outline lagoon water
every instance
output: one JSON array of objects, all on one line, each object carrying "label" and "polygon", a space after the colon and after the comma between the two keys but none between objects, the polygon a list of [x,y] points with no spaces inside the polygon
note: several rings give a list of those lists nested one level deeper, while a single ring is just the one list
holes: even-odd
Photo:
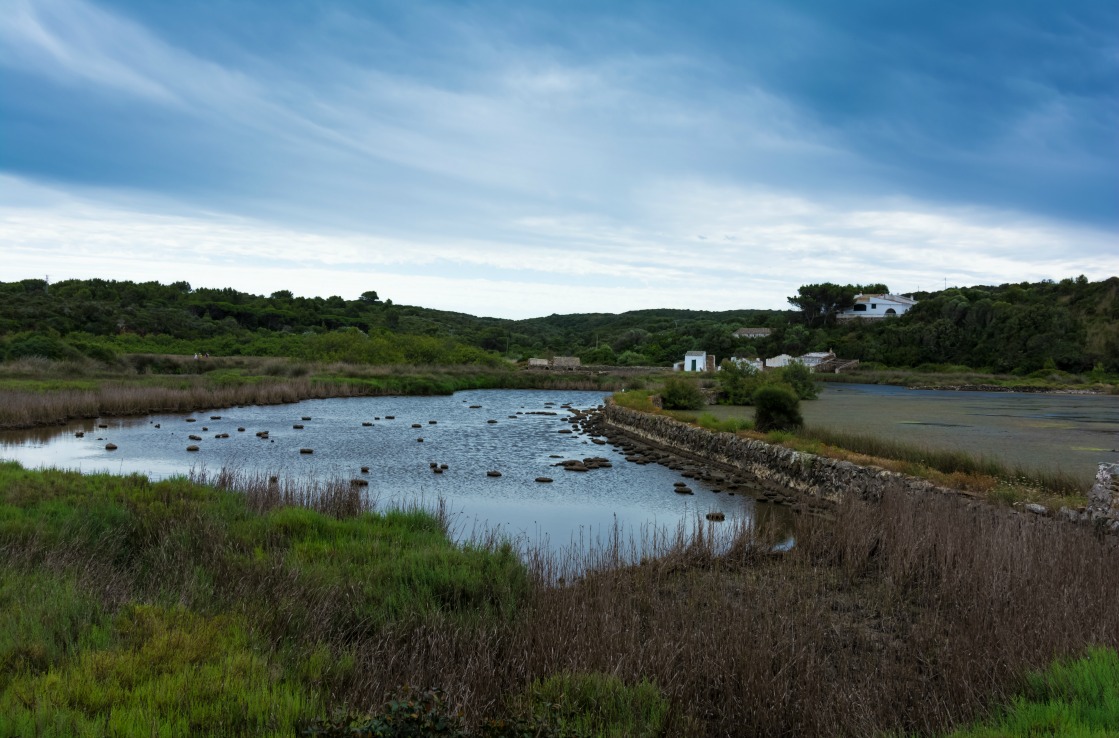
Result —
[{"label": "lagoon water", "polygon": [[[613,446],[595,444],[568,422],[564,404],[583,409],[601,404],[603,392],[487,390],[460,392],[452,396],[362,398],[311,400],[288,405],[217,408],[187,415],[171,414],[80,422],[61,427],[0,434],[0,458],[16,460],[29,467],[55,467],[86,472],[141,473],[156,479],[202,469],[215,472],[223,468],[300,478],[366,478],[379,506],[446,503],[457,535],[466,539],[474,532],[499,530],[506,535],[558,547],[609,539],[616,526],[625,536],[648,536],[654,527],[674,531],[680,523],[688,525],[712,511],[724,512],[728,522],[753,519],[759,507],[751,497],[716,492],[663,466],[629,464]],[[553,465],[566,458],[608,457],[615,465],[586,472],[567,472]],[[696,493],[691,496],[674,493],[673,483],[686,480]],[[449,465],[443,475],[431,473],[431,461]],[[263,441],[254,433],[268,429],[270,437]],[[534,482],[541,475],[554,479],[552,483]],[[198,453],[185,451],[191,443],[200,446]],[[501,471],[501,477],[486,476],[489,470]],[[300,448],[313,448],[314,454],[300,454]],[[118,450],[106,451],[106,443],[116,444]]]},{"label": "lagoon water", "polygon": [[[939,449],[957,450],[998,459],[1010,466],[1031,470],[1065,472],[1089,486],[1100,461],[1119,461],[1119,396],[1025,393],[918,390],[886,385],[826,383],[818,400],[800,404],[807,425],[894,439],[913,445]],[[742,409],[714,407],[712,411],[719,416],[741,414]]]}]

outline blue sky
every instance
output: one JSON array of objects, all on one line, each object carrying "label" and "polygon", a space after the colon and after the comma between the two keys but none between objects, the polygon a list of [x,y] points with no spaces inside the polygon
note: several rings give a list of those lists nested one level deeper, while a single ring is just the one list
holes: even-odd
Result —
[{"label": "blue sky", "polygon": [[0,26],[0,279],[96,277],[171,282],[352,298],[371,288],[395,302],[506,317],[667,307],[705,309],[780,308],[801,283],[886,283],[899,293],[942,286],[1119,274],[1119,5],[1108,0],[931,2],[370,2],[5,0]]}]

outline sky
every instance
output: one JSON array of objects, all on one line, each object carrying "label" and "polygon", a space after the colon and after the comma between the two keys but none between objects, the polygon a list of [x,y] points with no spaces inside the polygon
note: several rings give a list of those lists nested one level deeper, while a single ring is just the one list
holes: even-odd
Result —
[{"label": "sky", "polygon": [[976,0],[966,3],[882,0],[684,2],[279,0],[0,0],[0,282],[30,278],[189,281],[193,286],[354,298],[369,289],[394,302],[506,318],[666,307],[710,310],[783,309],[801,284],[886,283],[896,293],[969,285],[1119,275],[1119,4],[1109,0]]}]

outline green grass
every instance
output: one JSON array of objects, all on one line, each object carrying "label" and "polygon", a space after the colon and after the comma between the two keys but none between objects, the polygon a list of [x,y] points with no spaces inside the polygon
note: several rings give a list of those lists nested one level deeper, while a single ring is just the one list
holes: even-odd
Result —
[{"label": "green grass", "polygon": [[321,691],[353,673],[353,655],[347,644],[354,638],[398,622],[437,618],[464,628],[481,621],[497,623],[514,614],[529,585],[526,570],[509,545],[455,546],[438,518],[420,510],[365,512],[341,517],[287,505],[255,513],[248,505],[253,496],[174,479],[154,483],[142,476],[82,475],[54,470],[30,471],[12,463],[0,463],[0,660],[0,735],[86,736],[290,735],[295,722],[322,713]]},{"label": "green grass", "polygon": [[646,680],[634,685],[627,685],[614,676],[597,673],[584,674],[560,674],[535,682],[530,688],[527,695],[535,714],[556,724],[562,736],[565,730],[579,736],[595,736],[603,738],[653,738],[661,735],[669,710],[669,704],[655,684]]},{"label": "green grass", "polygon": [[1029,674],[1023,692],[1014,698],[1010,705],[987,722],[975,727],[951,733],[949,738],[1027,738],[1047,736],[1060,736],[1068,738],[1113,738],[1119,735],[1119,651],[1099,648],[1078,659],[1057,662],[1044,672]]},{"label": "green grass", "polygon": [[650,390],[629,390],[622,392],[617,392],[612,395],[612,400],[619,406],[638,411],[655,413],[660,411],[652,402],[652,396],[656,393]]},{"label": "green grass", "polygon": [[56,659],[45,669],[19,668],[10,670],[0,697],[0,735],[135,736],[152,734],[170,736],[217,735],[252,736],[287,736],[294,721],[319,709],[318,700],[287,678],[252,645],[245,628],[230,616],[207,617],[181,609],[128,604],[106,626],[92,625],[77,631],[74,650],[68,658]]},{"label": "green grass", "polygon": [[722,419],[718,418],[710,413],[701,413],[695,421],[701,427],[720,432],[727,432],[734,433],[744,430],[751,430],[754,426],[753,422],[747,419],[730,418]]}]

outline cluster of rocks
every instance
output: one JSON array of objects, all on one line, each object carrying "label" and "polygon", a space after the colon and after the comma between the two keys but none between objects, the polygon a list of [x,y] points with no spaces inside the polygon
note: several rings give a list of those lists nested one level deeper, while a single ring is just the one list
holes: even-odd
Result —
[{"label": "cluster of rocks", "polygon": [[1119,534],[1119,463],[1105,463],[1099,463],[1096,479],[1090,492],[1088,505],[1081,508],[1061,507],[1056,517],[1074,522],[1093,526],[1102,531]]},{"label": "cluster of rocks", "polygon": [[[656,463],[678,472],[685,478],[703,482],[713,493],[746,494],[774,504],[802,509],[816,508],[824,506],[813,500],[804,500],[789,491],[773,487],[766,488],[755,476],[742,473],[730,465],[703,459],[689,453],[670,449],[660,444],[653,444],[616,431],[611,431],[608,435],[609,440],[628,462],[640,464]],[[677,493],[688,494],[692,491],[685,482],[676,482],[674,488]]]},{"label": "cluster of rocks", "polygon": [[553,465],[561,468],[567,471],[580,472],[585,472],[602,468],[609,468],[613,466],[612,462],[608,459],[603,457],[588,457],[581,460],[575,459],[566,459]]}]

